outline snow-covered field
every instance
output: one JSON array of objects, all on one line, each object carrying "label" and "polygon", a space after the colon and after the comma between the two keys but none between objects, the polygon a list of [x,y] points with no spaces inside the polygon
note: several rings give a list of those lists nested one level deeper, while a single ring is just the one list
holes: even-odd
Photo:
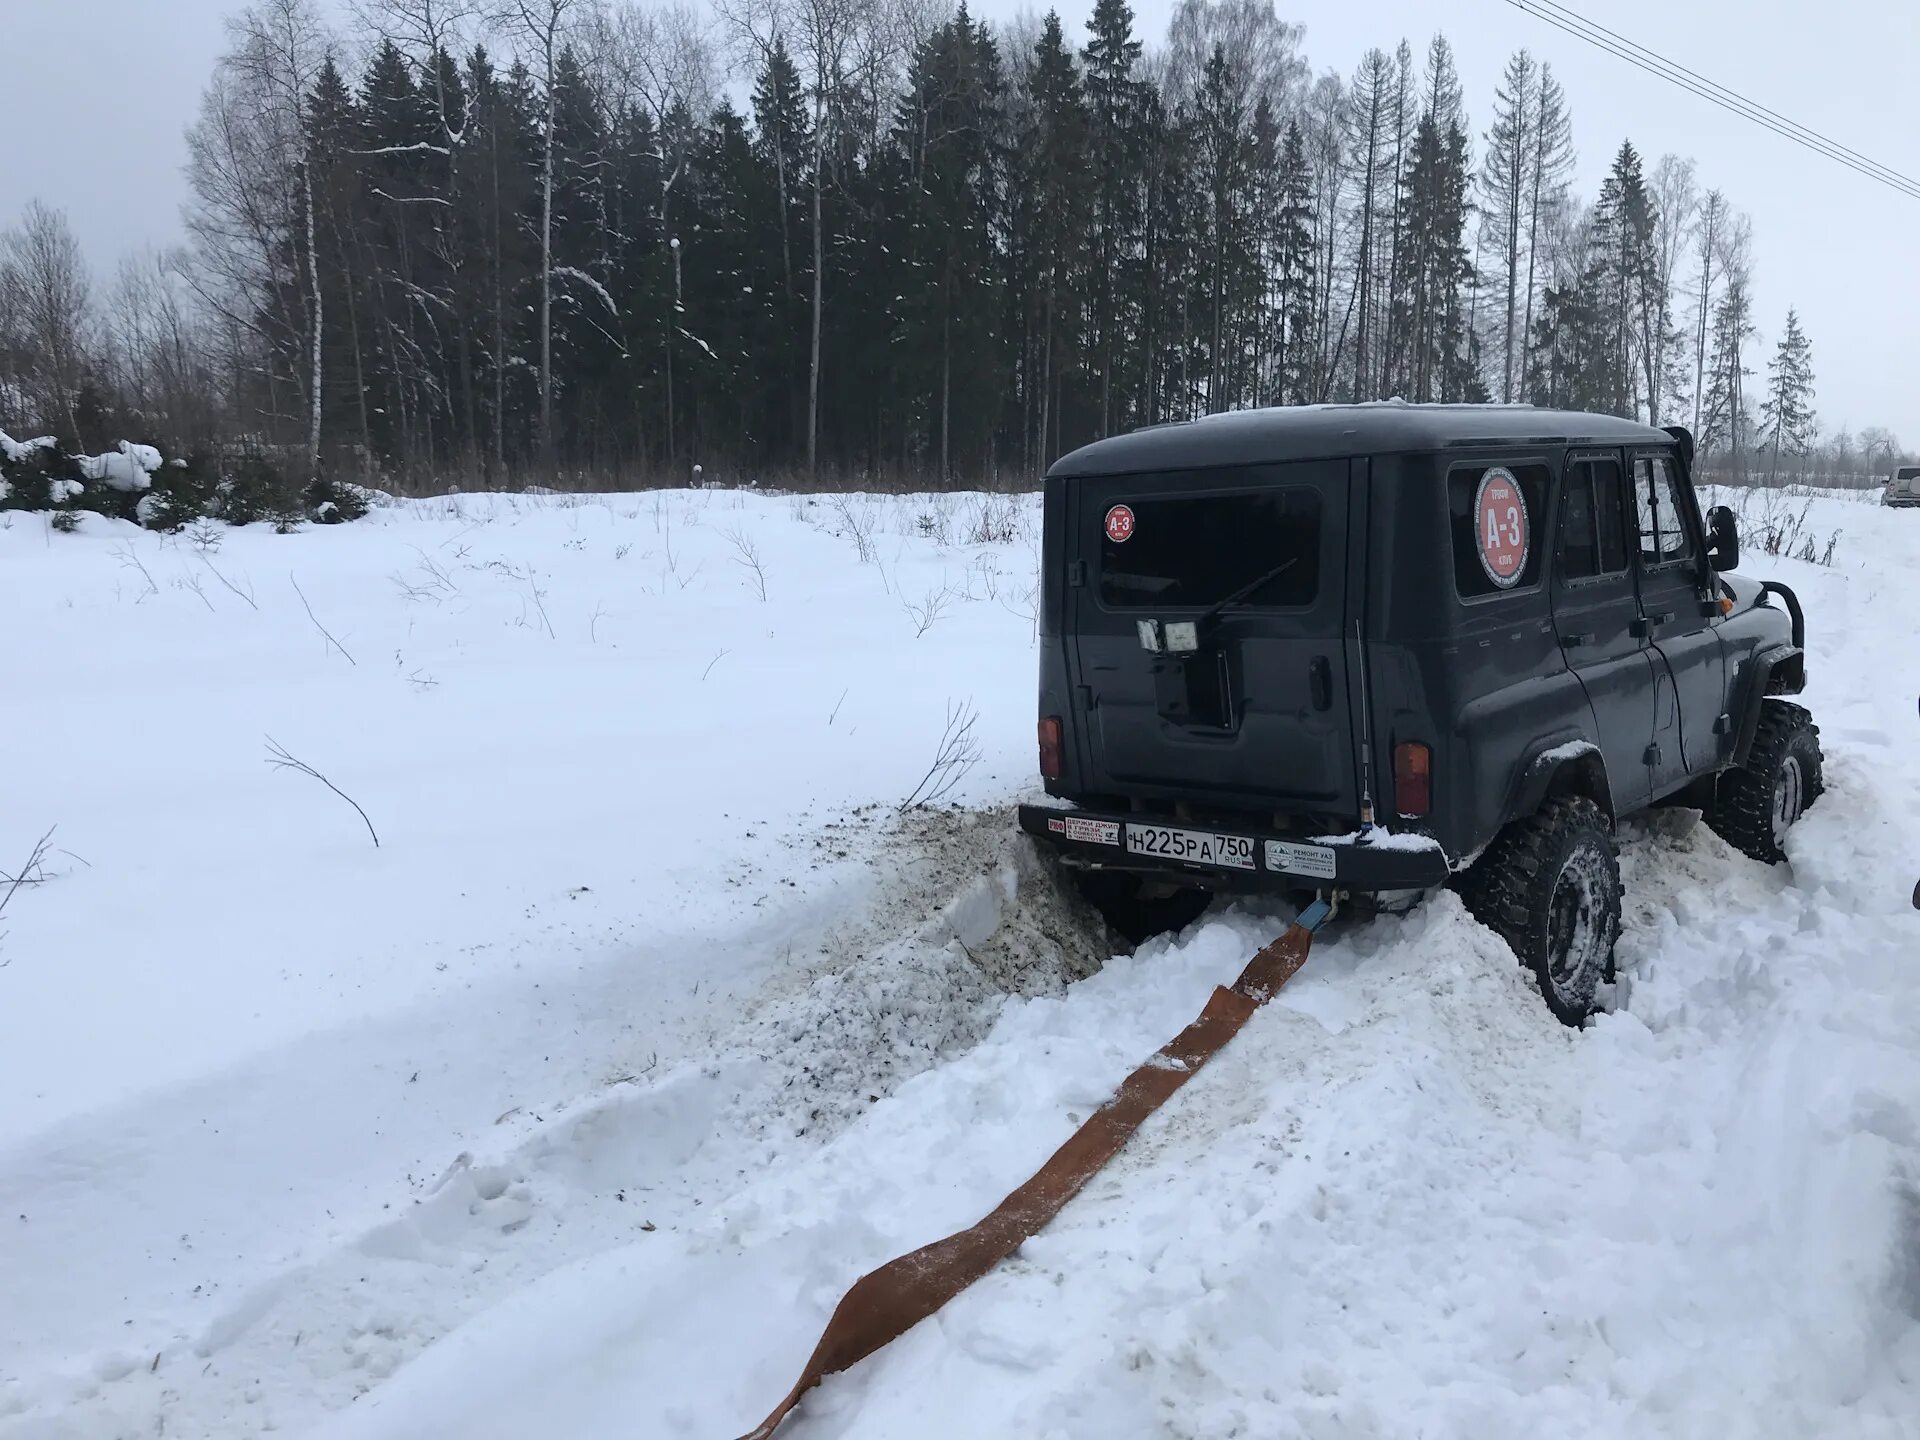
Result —
[{"label": "snow-covered field", "polygon": [[[43,882],[15,893],[0,932],[0,1437],[720,1437],[748,1429],[787,1388],[846,1283],[881,1261],[979,1217],[1286,918],[1244,906],[1112,960],[1010,830],[1009,803],[1031,785],[1035,502],[972,496],[815,502],[717,491],[603,498],[471,496],[383,507],[364,523],[288,536],[226,530],[215,549],[93,521],[66,537],[23,515],[2,531],[0,871],[57,823]],[[1908,905],[1920,864],[1920,646],[1912,601],[1920,518],[1822,497],[1807,528],[1843,532],[1832,570],[1753,554],[1743,570],[1789,579],[1805,598],[1830,789],[1773,871],[1740,858],[1681,811],[1632,827],[1617,1008],[1580,1034],[1554,1024],[1507,954],[1448,897],[1322,938],[1307,969],[1021,1257],[886,1352],[821,1387],[788,1428],[793,1437],[1910,1436],[1920,1432],[1920,917]],[[899,816],[959,706],[981,757],[939,807]],[[314,778],[266,764],[268,736],[354,797],[380,836]]]}]

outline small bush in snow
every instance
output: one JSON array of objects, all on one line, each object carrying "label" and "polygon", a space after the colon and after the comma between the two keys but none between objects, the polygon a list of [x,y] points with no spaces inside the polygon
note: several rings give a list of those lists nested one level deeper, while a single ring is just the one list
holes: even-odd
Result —
[{"label": "small bush in snow", "polygon": [[1020,514],[1018,505],[1009,497],[982,496],[973,506],[965,521],[967,543],[976,545],[989,544],[1010,544],[1020,538]]},{"label": "small bush in snow", "polygon": [[210,456],[198,454],[189,459],[169,461],[153,474],[151,487],[138,503],[135,518],[147,528],[167,532],[178,531],[197,521],[204,522],[217,496],[214,459]]},{"label": "small bush in snow", "polygon": [[215,503],[218,515],[232,524],[242,525],[264,520],[274,522],[277,529],[298,523],[304,516],[299,489],[267,457],[257,451],[246,451],[231,465],[218,483]]},{"label": "small bush in snow", "polygon": [[46,511],[74,509],[74,501],[85,492],[85,483],[76,459],[58,450],[50,440],[16,443],[0,432],[0,510]]},{"label": "small bush in snow", "polygon": [[364,517],[368,509],[367,500],[357,488],[321,475],[309,482],[302,495],[307,516],[316,524],[346,523]]}]

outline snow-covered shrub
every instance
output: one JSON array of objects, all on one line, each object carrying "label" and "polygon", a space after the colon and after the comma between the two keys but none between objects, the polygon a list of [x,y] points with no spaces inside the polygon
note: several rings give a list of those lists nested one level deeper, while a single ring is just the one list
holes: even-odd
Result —
[{"label": "snow-covered shrub", "polygon": [[209,515],[216,495],[215,463],[209,455],[197,454],[188,458],[170,460],[151,475],[151,488],[137,502],[135,518],[146,528],[162,531],[176,531]]},{"label": "snow-covered shrub", "polygon": [[75,459],[62,453],[50,437],[18,443],[0,430],[0,510],[59,511],[72,509],[86,490],[83,474]]},{"label": "snow-covered shrub", "polygon": [[160,452],[151,446],[133,444],[122,440],[115,451],[100,455],[77,457],[80,469],[87,480],[99,482],[110,489],[126,493],[142,492],[150,488],[152,473],[161,467]]},{"label": "snow-covered shrub", "polygon": [[305,516],[299,487],[261,451],[248,449],[226,466],[217,484],[211,512],[233,524],[242,525],[264,520],[284,531],[295,527]]},{"label": "snow-covered shrub", "polygon": [[75,516],[57,528],[72,530],[87,512],[132,521],[153,530],[174,531],[203,518],[215,517],[237,525],[267,520],[284,533],[307,521],[329,524],[360,519],[368,509],[367,492],[323,476],[305,484],[285,474],[267,453],[253,448],[226,456],[204,454],[166,460],[155,447],[123,441],[112,450],[96,455],[67,455],[50,436],[21,443],[0,430],[0,510],[28,510]]},{"label": "snow-covered shrub", "polygon": [[309,482],[302,494],[308,518],[318,524],[333,524],[349,522],[361,518],[367,513],[368,503],[365,497],[356,487],[321,475]]}]

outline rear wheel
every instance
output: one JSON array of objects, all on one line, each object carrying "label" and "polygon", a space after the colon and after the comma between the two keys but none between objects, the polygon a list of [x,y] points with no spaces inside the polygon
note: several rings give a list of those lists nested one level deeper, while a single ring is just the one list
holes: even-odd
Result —
[{"label": "rear wheel", "polygon": [[1153,936],[1178,931],[1198,920],[1211,903],[1211,893],[1197,888],[1153,881],[1138,875],[1119,871],[1093,870],[1075,872],[1075,881],[1083,897],[1098,912],[1111,931],[1131,946],[1137,946]]},{"label": "rear wheel", "polygon": [[1600,985],[1612,978],[1621,907],[1621,882],[1611,828],[1603,811],[1589,798],[1575,796],[1552,799],[1536,814],[1508,825],[1462,880],[1462,895],[1475,917],[1506,940],[1522,963],[1534,972],[1549,1008],[1565,1024],[1578,1026],[1592,1012]]},{"label": "rear wheel", "polygon": [[1746,764],[1723,774],[1709,821],[1712,828],[1740,851],[1767,864],[1785,860],[1783,844],[1787,832],[1823,790],[1823,758],[1813,717],[1804,707],[1778,700],[1766,700]]}]

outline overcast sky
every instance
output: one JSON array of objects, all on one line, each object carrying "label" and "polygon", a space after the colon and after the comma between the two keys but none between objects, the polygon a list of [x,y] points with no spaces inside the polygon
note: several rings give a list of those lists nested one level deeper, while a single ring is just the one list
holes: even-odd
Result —
[{"label": "overcast sky", "polygon": [[[1281,0],[1279,14],[1306,27],[1305,55],[1314,68],[1350,75],[1365,49],[1410,40],[1418,52],[1438,24],[1454,45],[1480,150],[1499,72],[1511,51],[1522,44],[1553,65],[1571,100],[1581,192],[1590,199],[1620,139],[1630,137],[1651,166],[1666,151],[1695,158],[1703,187],[1718,186],[1755,222],[1757,369],[1771,352],[1789,305],[1797,306],[1813,345],[1822,428],[1887,424],[1911,447],[1920,444],[1920,202],[1863,178],[1592,48],[1499,0]],[[123,253],[179,240],[185,129],[222,40],[229,0],[1,0],[9,59],[0,88],[0,225],[36,196],[65,211],[103,278]],[[1570,8],[1903,174],[1920,178],[1920,0],[1569,0]],[[1162,38],[1175,0],[1136,0],[1137,29],[1151,43]],[[1000,19],[1037,7],[1023,0],[972,0],[975,14]],[[1071,39],[1082,40],[1091,0],[1061,6]]]}]

